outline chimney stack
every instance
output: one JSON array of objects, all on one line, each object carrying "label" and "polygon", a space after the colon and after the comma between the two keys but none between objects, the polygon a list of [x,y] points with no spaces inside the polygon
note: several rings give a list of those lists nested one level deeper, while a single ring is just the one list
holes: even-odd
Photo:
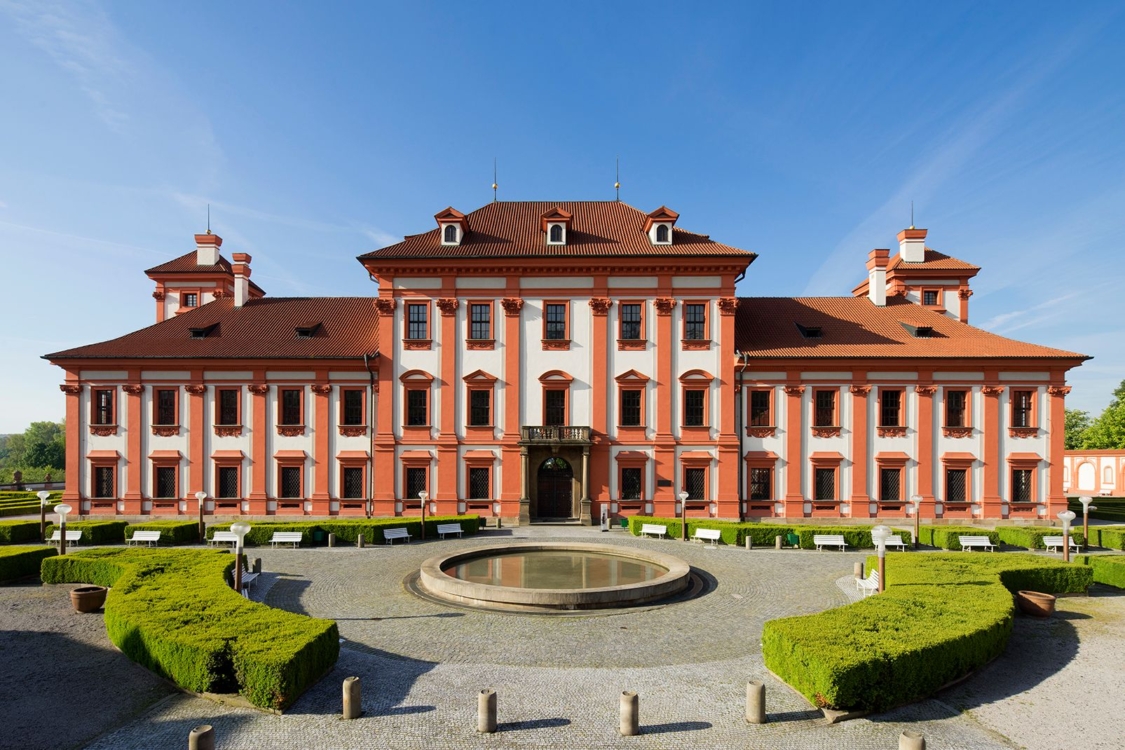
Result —
[{"label": "chimney stack", "polygon": [[900,248],[900,255],[903,262],[912,263],[921,263],[925,261],[925,240],[928,230],[912,228],[902,230],[897,236]]},{"label": "chimney stack", "polygon": [[212,266],[217,264],[219,260],[219,249],[222,243],[222,238],[209,232],[205,234],[196,234],[195,238],[197,245],[197,265],[202,266]]},{"label": "chimney stack", "polygon": [[234,276],[234,288],[233,303],[236,308],[243,306],[249,300],[249,279],[251,272],[249,265],[251,261],[251,255],[244,253],[233,253],[232,269]]},{"label": "chimney stack", "polygon": [[873,304],[880,306],[886,306],[886,288],[887,266],[889,262],[889,249],[875,249],[870,252],[867,264],[869,275],[868,297]]}]

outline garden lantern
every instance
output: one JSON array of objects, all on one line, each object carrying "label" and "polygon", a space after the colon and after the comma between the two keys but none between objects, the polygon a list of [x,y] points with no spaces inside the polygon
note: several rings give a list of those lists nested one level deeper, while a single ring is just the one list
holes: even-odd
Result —
[{"label": "garden lantern", "polygon": [[204,521],[205,501],[207,497],[207,493],[200,491],[194,494],[198,502],[198,507],[199,519],[198,523],[199,529],[198,528],[200,543],[205,542],[205,525]]},{"label": "garden lantern", "polygon": [[885,589],[885,564],[886,542],[894,532],[886,525],[878,525],[871,529],[871,537],[876,546],[878,561],[878,573],[879,577],[878,590],[881,594]]},{"label": "garden lantern", "polygon": [[911,498],[911,502],[913,506],[914,520],[914,548],[916,551],[919,547],[920,521],[920,507],[923,500],[923,496],[915,494]]},{"label": "garden lantern", "polygon": [[46,511],[50,494],[48,491],[39,491],[37,495],[40,501],[41,507],[40,530],[41,542],[46,542],[46,537],[45,533],[46,527]]},{"label": "garden lantern", "polygon": [[72,511],[72,507],[67,504],[59,504],[54,509],[59,518],[60,528],[59,555],[65,555],[66,551],[66,515]]},{"label": "garden lantern", "polygon": [[681,519],[681,541],[687,541],[686,525],[687,527],[686,517],[687,501],[689,494],[685,491],[678,494],[680,502],[677,509]]},{"label": "garden lantern", "polygon": [[1070,525],[1077,515],[1072,511],[1066,510],[1058,513],[1058,517],[1063,525],[1063,554],[1064,562],[1070,562],[1069,547],[1069,543]]},{"label": "garden lantern", "polygon": [[420,491],[418,495],[420,500],[421,516],[421,533],[420,537],[423,541],[425,538],[425,523],[426,507],[429,497],[429,493],[426,491]]},{"label": "garden lantern", "polygon": [[251,528],[249,524],[243,521],[239,521],[231,524],[230,531],[237,535],[236,554],[235,577],[235,591],[241,594],[242,588],[242,561],[244,538]]},{"label": "garden lantern", "polygon": [[1089,511],[1097,506],[1091,506],[1092,497],[1088,496],[1080,496],[1079,500],[1083,507],[1083,522],[1084,538],[1083,551],[1088,551],[1089,543],[1089,536],[1088,525]]}]

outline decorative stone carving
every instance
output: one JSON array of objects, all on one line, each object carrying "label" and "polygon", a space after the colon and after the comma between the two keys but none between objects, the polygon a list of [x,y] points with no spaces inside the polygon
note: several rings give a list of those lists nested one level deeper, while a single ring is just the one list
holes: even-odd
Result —
[{"label": "decorative stone carving", "polygon": [[907,427],[903,426],[880,426],[876,428],[877,435],[880,437],[905,437],[907,433]]},{"label": "decorative stone carving", "polygon": [[222,289],[216,289],[213,293],[213,297],[216,299],[221,299],[226,297],[227,295],[226,291]]},{"label": "decorative stone carving", "polygon": [[160,301],[164,300],[166,296],[165,292],[162,290],[157,290],[152,293],[153,299]]},{"label": "decorative stone carving", "polygon": [[121,387],[125,393],[133,395],[138,395],[144,392],[144,386],[137,384],[128,384]]},{"label": "decorative stone carving", "polygon": [[167,437],[174,437],[179,435],[180,431],[180,425],[152,425],[152,434],[156,436]]},{"label": "decorative stone carving", "polygon": [[805,390],[805,386],[801,385],[788,385],[784,386],[784,390],[787,395],[794,396],[794,395],[799,396],[803,394]]},{"label": "decorative stone carving", "polygon": [[921,395],[931,396],[935,394],[937,389],[936,386],[924,385],[919,385],[915,387],[915,392]]},{"label": "decorative stone carving", "polygon": [[393,315],[396,305],[394,298],[380,298],[375,300],[375,307],[378,315],[382,317],[389,317]]},{"label": "decorative stone carving", "polygon": [[1059,396],[1064,397],[1069,394],[1071,390],[1071,386],[1050,386],[1047,390],[1048,394],[1052,396]]},{"label": "decorative stone carving", "polygon": [[501,304],[507,317],[515,317],[519,316],[523,305],[523,300],[519,298],[505,298],[501,300]]},{"label": "decorative stone carving", "polygon": [[190,394],[197,395],[203,394],[206,390],[206,386],[199,384],[193,384],[185,386],[186,392]]},{"label": "decorative stone carving", "polygon": [[470,350],[493,350],[495,345],[494,339],[471,339],[466,341],[466,348]]},{"label": "decorative stone carving", "polygon": [[431,347],[431,339],[418,339],[410,340],[404,339],[402,342],[404,350],[429,350]]},{"label": "decorative stone carving", "polygon": [[1036,437],[1039,431],[1038,427],[1009,427],[1008,430],[1009,436],[1013,438],[1025,438]]},{"label": "decorative stone carving", "polygon": [[618,339],[618,350],[622,351],[629,350],[637,350],[642,351],[647,348],[647,339]]},{"label": "decorative stone carving", "polygon": [[774,437],[776,433],[776,426],[751,426],[747,428],[747,435],[751,437],[761,438]]},{"label": "decorative stone carving", "polygon": [[543,350],[551,350],[568,351],[570,348],[570,343],[569,339],[542,339],[542,346]]},{"label": "decorative stone carving", "polygon": [[721,314],[725,316],[730,316],[735,315],[740,303],[739,298],[720,298],[718,301],[718,306]]},{"label": "decorative stone carving", "polygon": [[814,437],[824,438],[840,436],[841,431],[841,427],[837,426],[820,426],[812,428],[812,433]]},{"label": "decorative stone carving", "polygon": [[269,385],[259,384],[253,384],[248,386],[248,389],[250,393],[258,395],[263,395],[268,393],[269,389]]},{"label": "decorative stone carving", "polygon": [[671,315],[672,311],[675,306],[676,302],[674,299],[666,298],[658,298],[653,302],[658,315],[663,316],[667,316]]},{"label": "decorative stone carving", "polygon": [[972,436],[973,432],[973,427],[942,427],[943,437],[952,438],[968,438]]},{"label": "decorative stone carving", "polygon": [[242,435],[243,429],[242,425],[215,425],[214,428],[215,435],[219,437],[238,437]]},{"label": "decorative stone carving", "polygon": [[104,437],[117,435],[118,425],[91,425],[90,430],[91,434]]},{"label": "decorative stone carving", "polygon": [[589,305],[592,309],[593,315],[603,317],[607,315],[609,309],[612,304],[611,300],[603,298],[591,298],[589,301]]},{"label": "decorative stone carving", "polygon": [[277,433],[282,436],[292,437],[303,436],[306,428],[302,425],[277,425]]},{"label": "decorative stone carving", "polygon": [[872,387],[869,385],[851,385],[849,389],[852,394],[857,395],[867,396],[870,392]]},{"label": "decorative stone carving", "polygon": [[712,343],[710,339],[684,339],[682,342],[682,350],[689,351],[696,350],[705,351],[710,349]]},{"label": "decorative stone carving", "polygon": [[332,386],[325,384],[315,384],[310,386],[313,393],[324,395],[330,394],[332,390]]},{"label": "decorative stone carving", "polygon": [[982,386],[981,391],[983,395],[990,396],[998,396],[1003,392],[1003,388],[998,386]]},{"label": "decorative stone carving", "polygon": [[339,428],[339,435],[346,437],[364,437],[367,433],[367,426],[345,426],[341,425]]},{"label": "decorative stone carving", "polygon": [[60,390],[65,393],[71,395],[76,395],[81,393],[82,387],[81,385],[64,383],[59,386]]},{"label": "decorative stone carving", "polygon": [[436,304],[444,317],[449,317],[454,316],[459,305],[459,301],[455,298],[442,298],[437,300]]},{"label": "decorative stone carving", "polygon": [[969,289],[960,289],[958,292],[958,297],[963,300],[969,299],[973,294],[973,290]]}]

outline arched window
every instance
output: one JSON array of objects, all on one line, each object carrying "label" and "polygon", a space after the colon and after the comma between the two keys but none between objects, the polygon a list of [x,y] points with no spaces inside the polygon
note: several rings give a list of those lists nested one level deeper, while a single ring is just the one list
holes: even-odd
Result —
[{"label": "arched window", "polygon": [[1112,468],[1108,466],[1104,468],[1103,475],[1103,484],[1108,485],[1113,485],[1113,472]]},{"label": "arched window", "polygon": [[561,244],[563,241],[563,228],[561,224],[552,224],[549,231],[549,242],[556,244]]},{"label": "arched window", "polygon": [[457,226],[454,224],[447,224],[444,228],[444,237],[443,241],[448,244],[457,244]]},{"label": "arched window", "polygon": [[656,239],[658,243],[669,243],[669,227],[665,224],[661,224],[657,226],[656,233]]}]

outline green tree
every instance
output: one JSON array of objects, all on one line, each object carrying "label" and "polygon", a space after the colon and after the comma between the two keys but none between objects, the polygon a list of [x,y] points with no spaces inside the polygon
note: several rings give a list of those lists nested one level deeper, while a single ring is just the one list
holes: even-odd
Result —
[{"label": "green tree", "polygon": [[0,468],[19,469],[32,467],[62,469],[65,457],[65,427],[64,423],[46,422],[34,422],[21,434],[10,435],[6,436],[0,449]]},{"label": "green tree", "polygon": [[1082,434],[1081,449],[1125,449],[1125,381],[1123,381],[1114,392],[1114,399],[1096,420],[1094,420]]},{"label": "green tree", "polygon": [[1091,419],[1088,412],[1080,410],[1071,410],[1067,409],[1065,413],[1065,450],[1072,450],[1081,449],[1084,434],[1091,424]]}]

